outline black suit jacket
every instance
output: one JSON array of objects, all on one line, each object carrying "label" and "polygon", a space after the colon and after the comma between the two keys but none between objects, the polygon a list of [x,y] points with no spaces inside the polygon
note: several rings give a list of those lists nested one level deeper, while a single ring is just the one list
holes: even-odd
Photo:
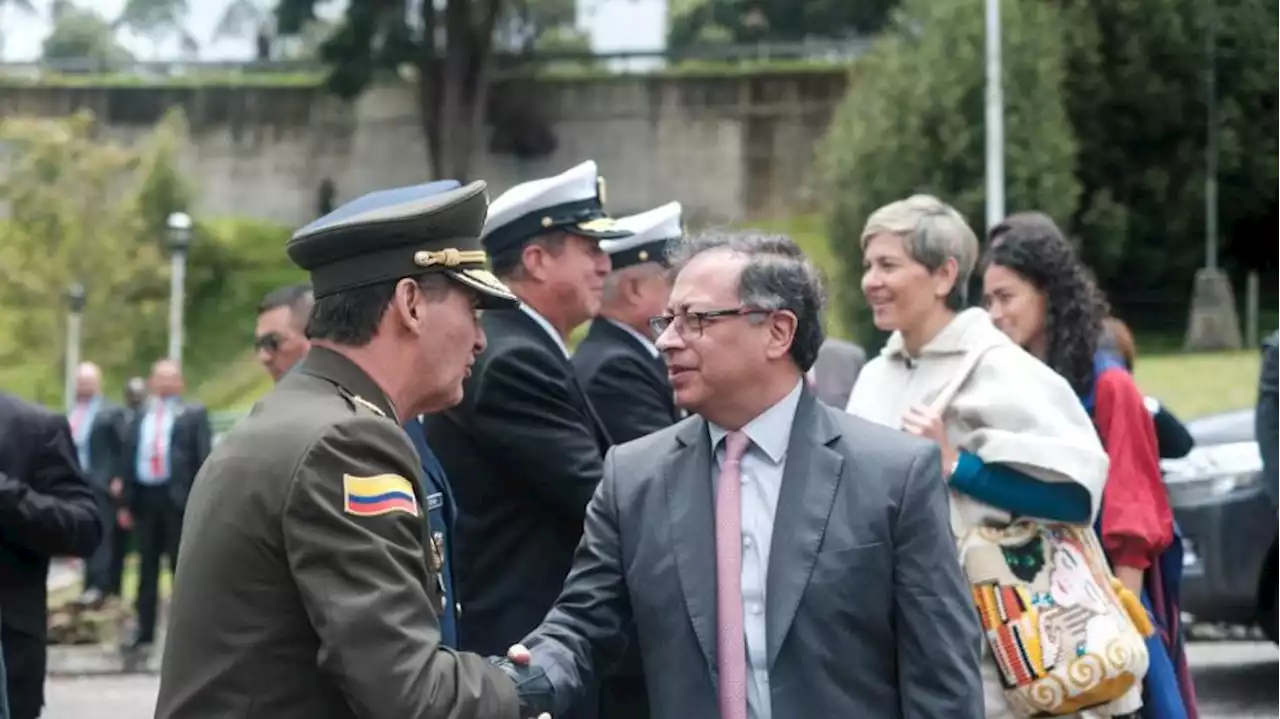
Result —
[{"label": "black suit jacket", "polygon": [[[170,466],[169,495],[176,508],[184,510],[193,480],[211,451],[212,432],[206,408],[201,404],[182,401],[177,406],[177,415],[174,420],[171,432],[169,454]],[[141,427],[148,410],[145,405],[131,417],[124,457],[124,470],[126,501],[130,507],[134,506],[135,490],[137,486],[137,457],[142,438],[140,436]]]},{"label": "black suit jacket", "polygon": [[96,413],[89,431],[89,467],[84,468],[87,477],[95,490],[106,492],[112,477],[125,477],[125,450],[130,421],[129,413],[119,405],[103,400]]},{"label": "black suit jacket", "polygon": [[569,360],[550,335],[522,310],[485,313],[482,322],[490,344],[477,358],[460,406],[425,419],[426,435],[451,481],[458,509],[454,540],[454,583],[462,609],[459,617],[461,649],[484,654],[505,655],[507,648],[540,623],[560,591],[582,532],[585,509],[601,477],[603,454],[610,445],[609,437],[577,382]]},{"label": "black suit jacket", "polygon": [[47,579],[50,557],[60,555],[89,556],[99,543],[103,532],[94,495],[80,469],[68,423],[64,417],[5,394],[0,394],[0,642],[3,646],[11,705],[32,709],[42,704],[47,624]]},{"label": "black suit jacket", "polygon": [[660,356],[656,357],[637,338],[607,319],[599,318],[594,320],[587,335],[574,354],[572,362],[591,403],[601,417],[613,442],[621,444],[660,430],[678,421],[672,388],[667,377],[666,364]]}]

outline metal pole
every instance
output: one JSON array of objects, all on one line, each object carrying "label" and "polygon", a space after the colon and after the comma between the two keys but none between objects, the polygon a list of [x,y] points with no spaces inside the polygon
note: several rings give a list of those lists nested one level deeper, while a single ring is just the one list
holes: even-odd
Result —
[{"label": "metal pole", "polygon": [[986,168],[986,222],[988,231],[1002,220],[1005,214],[1004,132],[1003,113],[1000,0],[986,0],[986,21],[985,44],[986,66],[985,90]]},{"label": "metal pole", "polygon": [[1208,31],[1206,35],[1206,48],[1208,64],[1206,95],[1207,115],[1205,199],[1205,259],[1206,267],[1216,269],[1218,265],[1218,189],[1217,185],[1218,155],[1216,79],[1216,39],[1217,23],[1216,0],[1207,0],[1208,14]]},{"label": "metal pole", "polygon": [[68,313],[67,320],[66,351],[66,359],[64,383],[64,405],[68,412],[73,408],[75,400],[75,381],[77,368],[80,363],[80,350],[82,327],[82,315],[80,311],[73,310]]},{"label": "metal pole", "polygon": [[185,276],[186,254],[185,250],[175,250],[171,256],[171,274],[168,357],[181,364],[182,356],[183,332],[183,311],[185,299]]},{"label": "metal pole", "polygon": [[1246,279],[1246,304],[1245,339],[1246,347],[1257,348],[1259,344],[1260,285],[1258,272],[1255,270],[1248,273]]}]

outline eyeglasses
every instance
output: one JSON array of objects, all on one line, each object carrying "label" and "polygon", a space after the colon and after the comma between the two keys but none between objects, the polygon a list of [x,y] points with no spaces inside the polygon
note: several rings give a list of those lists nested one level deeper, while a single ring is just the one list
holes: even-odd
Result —
[{"label": "eyeglasses", "polygon": [[272,354],[278,351],[283,340],[279,333],[272,332],[255,338],[254,347],[255,351],[264,351]]},{"label": "eyeglasses", "polygon": [[674,315],[665,315],[649,318],[649,326],[655,335],[660,335],[675,322],[677,333],[684,335],[687,332],[701,336],[706,325],[718,319],[756,315],[769,314],[774,310],[745,307],[694,312],[685,312]]}]

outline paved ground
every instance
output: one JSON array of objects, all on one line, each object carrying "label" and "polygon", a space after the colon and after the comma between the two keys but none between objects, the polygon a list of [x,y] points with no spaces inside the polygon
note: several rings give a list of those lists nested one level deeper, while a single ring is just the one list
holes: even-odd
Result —
[{"label": "paved ground", "polygon": [[[1202,719],[1276,719],[1280,714],[1277,687],[1277,648],[1268,642],[1208,642],[1192,644],[1192,660],[1199,694]],[[151,674],[77,679],[67,678],[51,679],[48,686],[48,707],[42,719],[152,719],[158,680]]]}]

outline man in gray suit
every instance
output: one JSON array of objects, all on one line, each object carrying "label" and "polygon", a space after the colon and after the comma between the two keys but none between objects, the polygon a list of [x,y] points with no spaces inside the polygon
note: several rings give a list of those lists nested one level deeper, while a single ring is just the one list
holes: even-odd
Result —
[{"label": "man in gray suit", "polygon": [[602,480],[587,510],[583,537],[562,593],[543,623],[499,662],[518,682],[526,713],[543,709],[559,715],[618,660],[632,622],[637,629],[653,719],[807,719],[837,717],[925,719],[980,719],[984,713],[979,668],[980,630],[950,531],[939,449],[933,443],[860,420],[816,400],[802,379],[824,339],[819,319],[823,304],[820,276],[793,241],[784,237],[721,235],[685,241],[672,265],[677,273],[666,314],[652,320],[679,403],[694,414],[671,427],[609,450]]},{"label": "man in gray suit", "polygon": [[866,361],[865,351],[855,343],[833,338],[827,338],[819,349],[816,360],[807,375],[814,393],[824,402],[839,409],[845,408],[858,375]]}]

